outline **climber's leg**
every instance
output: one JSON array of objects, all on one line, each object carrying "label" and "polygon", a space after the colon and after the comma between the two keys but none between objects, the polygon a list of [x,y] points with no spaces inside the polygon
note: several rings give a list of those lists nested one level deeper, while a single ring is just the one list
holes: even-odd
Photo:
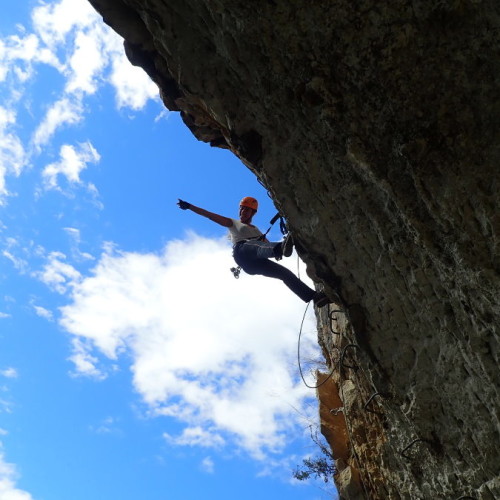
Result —
[{"label": "climber's leg", "polygon": [[289,270],[281,265],[266,259],[259,260],[248,262],[242,260],[238,263],[246,273],[254,275],[256,274],[278,279],[284,282],[286,286],[305,302],[308,302],[314,298],[315,298],[316,292],[304,283]]},{"label": "climber's leg", "polygon": [[275,258],[279,252],[281,243],[263,241],[259,240],[248,240],[246,241],[237,243],[234,248],[234,254],[239,256],[246,261],[252,261],[262,259]]}]

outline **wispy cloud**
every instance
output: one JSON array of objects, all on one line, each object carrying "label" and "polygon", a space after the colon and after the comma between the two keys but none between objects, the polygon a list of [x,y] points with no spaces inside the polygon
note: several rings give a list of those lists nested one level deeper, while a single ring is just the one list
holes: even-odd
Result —
[{"label": "wispy cloud", "polygon": [[0,371],[0,375],[7,378],[16,378],[18,377],[18,373],[16,369],[12,367],[11,367],[1,370]]},{"label": "wispy cloud", "polygon": [[82,252],[80,249],[81,239],[81,234],[79,229],[71,227],[63,228],[70,238],[71,242],[71,250],[73,259],[77,261],[82,261],[95,260],[94,256],[86,252]]},{"label": "wispy cloud", "polygon": [[212,475],[215,471],[215,464],[211,457],[208,456],[203,459],[201,463],[201,469],[207,473]]},{"label": "wispy cloud", "polygon": [[50,252],[47,258],[47,261],[42,270],[34,273],[34,276],[54,290],[62,294],[66,292],[70,287],[74,286],[80,280],[81,276],[79,272],[70,264],[66,263],[66,256],[60,252]]},{"label": "wispy cloud", "polygon": [[8,250],[3,250],[2,255],[12,263],[16,269],[20,271],[22,273],[26,272],[26,271],[28,267],[28,262],[25,260],[14,255]]},{"label": "wispy cloud", "polygon": [[16,116],[15,112],[0,106],[0,206],[8,192],[6,185],[6,176],[11,175],[18,176],[21,172],[26,162],[26,154],[21,141],[14,131]]},{"label": "wispy cloud", "polygon": [[73,125],[79,123],[83,118],[82,114],[83,110],[82,104],[80,100],[67,97],[63,97],[51,105],[46,113],[45,117],[35,131],[33,138],[33,143],[38,152],[41,150],[41,147],[47,144],[57,130],[65,125]]},{"label": "wispy cloud", "polygon": [[5,399],[0,398],[0,413],[4,413],[11,414],[13,413],[12,407],[14,406],[12,402]]},{"label": "wispy cloud", "polygon": [[77,337],[72,340],[72,355],[68,358],[74,365],[76,371],[71,374],[76,377],[81,376],[85,376],[93,378],[97,380],[104,380],[108,375],[96,367],[99,359],[91,354],[92,350],[91,343],[83,339]]},{"label": "wispy cloud", "polygon": [[15,102],[20,96],[18,85],[24,83],[34,76],[34,69],[35,65],[40,63],[52,66],[61,71],[64,69],[53,52],[42,44],[39,37],[33,33],[26,33],[24,28],[20,27],[22,33],[8,36],[0,40],[0,82],[6,82],[11,85],[10,90],[13,91],[8,102]]},{"label": "wispy cloud", "polygon": [[59,189],[58,176],[64,177],[70,185],[81,184],[80,173],[87,168],[88,163],[96,163],[100,160],[100,156],[90,142],[80,144],[76,147],[66,144],[61,147],[60,154],[60,160],[45,167],[42,173],[46,189]]},{"label": "wispy cloud", "polygon": [[41,306],[33,305],[32,307],[37,315],[49,321],[53,321],[53,313],[49,310]]},{"label": "wispy cloud", "polygon": [[214,429],[206,430],[200,426],[192,427],[185,428],[179,436],[172,436],[167,433],[163,433],[163,437],[168,443],[180,446],[199,446],[209,448],[219,448],[225,444],[225,440]]},{"label": "wispy cloud", "polygon": [[92,375],[102,375],[107,365],[98,363],[93,352],[100,353],[110,360],[117,360],[125,351],[131,359],[135,387],[153,414],[177,418],[186,425],[178,436],[164,435],[171,444],[218,446],[231,440],[261,459],[268,452],[279,451],[285,444],[285,433],[301,425],[301,416],[294,408],[304,408],[304,401],[312,395],[299,383],[294,363],[298,327],[305,306],[282,283],[262,277],[245,276],[235,281],[228,269],[232,264],[227,243],[222,240],[211,240],[191,234],[184,240],[170,242],[161,254],[146,254],[119,252],[110,249],[102,256],[90,277],[78,277],[71,289],[72,303],[61,309],[61,324],[75,339],[76,370]]},{"label": "wispy cloud", "polygon": [[[0,246],[5,247],[0,250],[0,256],[10,261],[13,266],[21,275],[29,273],[34,258],[38,259],[44,257],[46,253],[45,249],[40,245],[36,244],[33,240],[28,240],[22,237],[7,237],[0,241]],[[13,297],[9,297],[8,300],[13,301]]]},{"label": "wispy cloud", "polygon": [[90,426],[90,430],[94,433],[99,434],[121,434],[121,432],[117,425],[117,420],[113,417],[110,416],[103,419],[98,425],[94,425]]}]

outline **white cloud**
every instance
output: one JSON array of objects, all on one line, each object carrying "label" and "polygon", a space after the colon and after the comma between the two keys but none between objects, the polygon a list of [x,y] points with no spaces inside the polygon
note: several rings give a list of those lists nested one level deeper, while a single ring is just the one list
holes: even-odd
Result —
[{"label": "white cloud", "polygon": [[7,313],[1,312],[0,313],[0,319],[3,319],[11,317],[11,315]]},{"label": "white cloud", "polygon": [[0,413],[5,412],[3,413],[11,414],[13,413],[13,409],[12,411],[13,406],[14,406],[12,402],[5,399],[0,398]]},{"label": "white cloud", "polygon": [[127,107],[135,110],[142,109],[146,104],[149,99],[154,99],[158,97],[158,87],[141,68],[132,66],[126,57],[123,50],[115,54],[112,60],[112,71],[110,80],[115,89],[118,109]]},{"label": "white cloud", "polygon": [[64,44],[67,36],[74,28],[82,28],[91,25],[99,20],[99,16],[87,0],[62,0],[59,2],[53,2],[49,4],[43,4],[35,8],[32,13],[32,19],[35,30],[40,37],[49,47],[53,47],[59,44]]},{"label": "white cloud", "polygon": [[76,244],[79,244],[81,239],[80,230],[76,228],[68,227],[63,228],[63,229],[72,239]]},{"label": "white cloud", "polygon": [[7,250],[2,251],[2,255],[6,258],[11,261],[15,268],[18,270],[22,273],[26,272],[26,271],[28,267],[28,262],[25,260],[21,258],[17,257]]},{"label": "white cloud", "polygon": [[91,431],[97,434],[120,434],[121,432],[117,426],[116,419],[110,416],[103,419],[101,423],[96,426],[90,426]]},{"label": "white cloud", "polygon": [[3,451],[0,448],[0,498],[3,500],[32,500],[33,498],[29,493],[16,487],[16,482],[18,474],[14,465],[10,463],[6,462]]},{"label": "white cloud", "polygon": [[206,457],[202,460],[201,465],[201,469],[206,472],[212,475],[215,471],[215,466],[214,461],[210,458],[212,457]]},{"label": "white cloud", "polygon": [[164,433],[163,436],[168,443],[180,446],[198,446],[210,448],[218,448],[225,444],[225,440],[214,429],[206,430],[200,426],[193,427],[186,427],[179,436],[172,436],[168,433]]},{"label": "white cloud", "polygon": [[28,272],[30,267],[29,260],[33,257],[42,257],[45,252],[43,248],[32,240],[30,240],[24,244],[12,237],[6,237],[4,241],[5,249],[0,251],[0,255],[9,260],[15,268],[20,274],[24,274]]},{"label": "white cloud", "polygon": [[75,147],[67,144],[63,145],[60,150],[60,160],[45,167],[42,173],[44,184],[47,189],[54,189],[58,188],[58,176],[64,176],[69,184],[81,184],[80,173],[87,167],[88,163],[96,163],[100,160],[100,156],[90,142],[86,142]]},{"label": "white cloud", "polygon": [[0,206],[3,202],[3,198],[8,194],[5,177],[8,175],[13,175],[18,176],[21,172],[26,162],[26,154],[21,141],[18,136],[14,133],[12,129],[15,124],[16,116],[14,112],[5,108],[0,105]]},{"label": "white cloud", "polygon": [[[143,108],[149,99],[158,98],[158,89],[142,69],[132,66],[125,56],[121,37],[103,23],[100,17],[87,0],[63,0],[58,3],[39,7],[33,11],[33,24],[36,32],[53,53],[63,48],[67,51],[64,73],[67,79],[65,90],[66,94],[76,93],[81,99],[82,94],[94,94],[100,82],[108,81],[115,89],[118,108],[128,107],[136,110]],[[111,65],[110,72],[107,66]]]},{"label": "white cloud", "polygon": [[16,378],[18,377],[18,373],[16,369],[12,367],[11,367],[1,370],[0,371],[0,375],[7,378]]},{"label": "white cloud", "polygon": [[93,33],[88,33],[78,32],[75,39],[75,49],[69,61],[71,69],[70,79],[67,83],[66,92],[70,93],[80,91],[88,94],[92,94],[96,91],[97,83],[94,79],[100,72],[107,61],[102,57],[103,52],[98,39]]},{"label": "white cloud", "polygon": [[[81,237],[80,230],[76,228],[67,227],[62,229],[67,233],[70,238],[71,242],[73,260],[74,259],[79,261],[94,260],[96,259],[90,254],[85,252],[80,251]],[[91,186],[91,191],[93,194],[93,190]]]},{"label": "white cloud", "polygon": [[74,286],[80,280],[81,276],[79,272],[71,265],[65,262],[66,256],[60,252],[51,252],[47,259],[48,261],[43,268],[43,270],[34,274],[41,281],[54,290],[62,294],[66,292],[68,288]]},{"label": "white cloud", "polygon": [[23,75],[19,80],[24,81],[31,72],[26,68],[20,69],[19,62],[28,62],[36,58],[38,46],[38,41],[37,37],[31,34],[24,38],[17,35],[10,36],[0,41],[0,81],[5,80],[10,70],[16,75]]},{"label": "white cloud", "polygon": [[[41,63],[50,65],[61,71],[63,68],[54,53],[47,48],[42,46],[39,39],[35,34],[31,33],[24,36],[24,29],[22,35],[12,35],[0,40],[0,82],[5,81],[10,73],[13,77],[17,77],[10,83],[23,83],[33,76],[34,64]],[[20,95],[16,93],[12,95]]]},{"label": "white cloud", "polygon": [[53,313],[49,310],[41,306],[33,305],[33,309],[34,309],[36,314],[41,317],[50,321],[54,320],[53,319]]},{"label": "white cloud", "polygon": [[68,234],[68,235],[75,246],[78,247],[81,241],[81,234],[79,229],[71,227],[66,227],[62,229]]},{"label": "white cloud", "polygon": [[120,253],[108,248],[89,277],[77,280],[71,289],[72,303],[61,309],[63,327],[76,338],[86,342],[77,344],[78,357],[89,354],[83,369],[77,365],[76,369],[86,373],[105,370],[91,354],[93,349],[113,361],[126,352],[125,360],[131,358],[134,386],[154,414],[175,417],[186,425],[178,437],[165,436],[171,443],[216,445],[230,439],[260,458],[265,451],[279,451],[285,443],[285,433],[298,425],[301,417],[294,408],[303,409],[305,398],[313,396],[298,380],[295,360],[298,331],[305,305],[279,281],[261,277],[244,275],[236,281],[228,269],[233,264],[226,241],[206,239],[191,233],[187,239],[170,242],[161,254]]},{"label": "white cloud", "polygon": [[76,371],[72,374],[75,376],[79,376],[84,375],[98,380],[102,380],[106,378],[106,374],[97,368],[96,366],[98,359],[91,355],[91,347],[88,342],[79,338],[74,338],[72,341],[72,355],[68,358],[74,365]]},{"label": "white cloud", "polygon": [[[5,178],[10,175],[18,176],[27,164],[35,158],[63,127],[75,126],[84,120],[87,103],[86,97],[95,93],[105,85],[111,85],[114,90],[117,108],[142,109],[151,98],[160,103],[157,88],[142,69],[132,66],[126,58],[121,37],[105,24],[87,0],[61,0],[39,5],[32,10],[32,31],[17,25],[18,33],[0,39],[0,81],[3,99],[0,109],[0,205],[8,194]],[[49,65],[60,74],[60,85],[53,85],[51,94],[45,96],[45,111],[42,117],[37,116],[39,103],[33,100],[32,89],[37,89],[38,68]],[[25,130],[31,137],[30,146],[24,147],[14,128],[18,114],[27,109],[36,123],[31,130]]]},{"label": "white cloud", "polygon": [[79,123],[83,118],[83,109],[81,101],[77,99],[67,97],[63,97],[52,105],[48,110],[43,120],[34,132],[33,139],[33,143],[36,149],[40,151],[41,147],[49,142],[56,130],[65,125],[73,125]]}]

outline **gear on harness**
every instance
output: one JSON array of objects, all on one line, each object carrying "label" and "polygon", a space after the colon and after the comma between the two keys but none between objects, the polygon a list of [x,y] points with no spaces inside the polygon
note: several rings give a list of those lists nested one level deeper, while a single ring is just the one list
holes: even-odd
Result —
[{"label": "gear on harness", "polygon": [[239,279],[240,274],[241,270],[241,267],[239,266],[237,267],[231,267],[230,270],[232,272],[235,279]]},{"label": "gear on harness", "polygon": [[[264,241],[267,235],[271,229],[278,219],[280,220],[280,230],[283,235],[286,235],[288,232],[284,218],[279,212],[270,220],[270,226],[265,233],[258,237],[259,240]],[[239,267],[234,267],[230,268],[231,273],[232,272],[235,279],[239,279],[241,271],[241,266],[237,266]],[[244,198],[240,204],[240,206],[249,206],[242,203],[248,199],[257,202],[252,198],[248,197]]]}]

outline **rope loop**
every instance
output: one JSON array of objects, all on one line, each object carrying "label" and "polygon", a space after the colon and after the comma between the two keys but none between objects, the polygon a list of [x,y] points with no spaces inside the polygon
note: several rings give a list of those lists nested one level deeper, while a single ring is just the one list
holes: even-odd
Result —
[{"label": "rope loop", "polygon": [[327,382],[333,374],[335,369],[334,365],[326,378],[318,385],[309,385],[306,381],[302,369],[301,364],[300,351],[301,339],[303,327],[307,311],[311,302],[308,302],[305,309],[302,320],[299,332],[298,340],[297,353],[298,366],[300,375],[303,382],[305,386],[311,389],[317,389]]}]

